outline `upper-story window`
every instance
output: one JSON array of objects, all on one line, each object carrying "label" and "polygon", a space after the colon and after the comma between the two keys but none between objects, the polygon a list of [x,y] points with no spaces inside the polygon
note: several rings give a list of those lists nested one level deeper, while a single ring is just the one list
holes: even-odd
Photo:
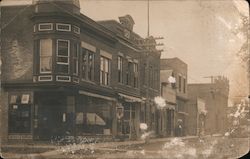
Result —
[{"label": "upper-story window", "polygon": [[71,26],[72,25],[68,24],[57,23],[56,26],[56,30],[61,31],[71,31]]},{"label": "upper-story window", "polygon": [[63,73],[68,74],[69,72],[69,65],[70,49],[70,41],[68,40],[57,40],[57,72],[59,73]]},{"label": "upper-story window", "polygon": [[41,31],[46,31],[53,30],[53,23],[40,23],[38,26],[38,30]]},{"label": "upper-story window", "polygon": [[77,26],[73,25],[72,28],[73,32],[77,34],[80,34],[80,28]]},{"label": "upper-story window", "polygon": [[186,93],[186,80],[187,79],[183,78],[183,93]]},{"label": "upper-story window", "polygon": [[78,68],[79,63],[78,65],[79,53],[79,47],[78,43],[74,43],[73,48],[73,74],[78,75],[79,70],[78,72],[79,69]]},{"label": "upper-story window", "polygon": [[118,56],[118,82],[122,83],[123,81],[123,60],[122,56]]},{"label": "upper-story window", "polygon": [[41,39],[40,42],[40,73],[51,73],[52,71],[52,39]]},{"label": "upper-story window", "polygon": [[94,79],[94,52],[84,48],[82,48],[82,61],[81,59],[82,65],[82,79],[93,81]]},{"label": "upper-story window", "polygon": [[178,83],[179,92],[181,92],[182,88],[182,79],[180,74],[178,77],[179,80]]},{"label": "upper-story window", "polygon": [[110,85],[110,72],[111,68],[110,63],[111,60],[109,58],[102,56],[100,58],[100,84],[106,85]]},{"label": "upper-story window", "polygon": [[133,67],[134,78],[133,83],[134,81],[133,86],[137,88],[138,86],[138,63],[134,63],[133,66]]}]

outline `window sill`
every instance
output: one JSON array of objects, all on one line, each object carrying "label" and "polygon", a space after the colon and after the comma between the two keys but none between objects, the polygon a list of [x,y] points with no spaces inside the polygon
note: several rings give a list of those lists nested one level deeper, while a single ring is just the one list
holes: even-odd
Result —
[{"label": "window sill", "polygon": [[100,84],[100,86],[107,88],[112,89],[112,87],[108,85],[106,85]]}]

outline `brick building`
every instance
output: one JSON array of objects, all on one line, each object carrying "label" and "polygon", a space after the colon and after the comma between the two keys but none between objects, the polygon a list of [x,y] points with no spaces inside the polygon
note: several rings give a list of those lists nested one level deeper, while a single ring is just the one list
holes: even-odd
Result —
[{"label": "brick building", "polygon": [[[132,31],[134,22],[131,16],[127,15],[119,18],[120,22],[112,21],[112,25],[105,22],[96,22],[80,13],[79,0],[54,0],[50,1],[44,0],[39,0],[28,6],[8,6],[2,7],[2,39],[1,56],[2,60],[1,75],[1,137],[2,141],[23,139],[28,140],[48,140],[55,136],[61,136],[67,134],[73,136],[101,136],[112,137],[120,135],[130,139],[139,137],[139,124],[142,120],[155,125],[154,119],[155,113],[151,113],[154,107],[154,102],[149,106],[148,101],[158,95],[159,91],[160,52],[154,47],[145,45],[148,41],[155,42],[153,38],[144,39]],[[150,87],[145,89],[142,80],[150,80]],[[145,94],[146,89],[153,89],[149,93]],[[10,22],[10,17],[16,16],[14,20]]]},{"label": "brick building", "polygon": [[[179,136],[180,135],[185,135],[186,128],[187,112],[187,103],[188,99],[187,94],[187,64],[183,62],[183,61],[176,57],[175,58],[161,59],[161,75],[165,76],[160,79],[164,79],[169,78],[169,76],[173,77],[175,80],[175,82],[171,84],[170,88],[175,90],[176,98],[176,99],[172,101],[172,104],[175,104],[175,108],[174,115],[173,114],[170,116],[174,116],[174,123],[175,135]],[[164,81],[162,81],[163,83],[162,87],[164,87]]]},{"label": "brick building", "polygon": [[214,134],[219,133],[224,134],[225,131],[227,131],[227,111],[228,103],[229,85],[229,81],[227,78],[220,76],[216,77],[211,83],[191,84],[188,84],[188,86],[189,96],[192,97],[189,104],[192,104],[192,99],[200,98],[204,100],[206,106],[207,114],[206,112],[205,123],[205,134]]}]

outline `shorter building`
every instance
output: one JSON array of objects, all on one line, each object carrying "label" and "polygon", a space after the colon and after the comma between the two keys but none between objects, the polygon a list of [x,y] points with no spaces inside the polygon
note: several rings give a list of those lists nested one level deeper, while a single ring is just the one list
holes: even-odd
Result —
[{"label": "shorter building", "polygon": [[189,98],[188,104],[187,111],[189,115],[187,121],[187,134],[190,135],[194,136],[197,135],[197,136],[204,135],[205,133],[205,128],[206,114],[207,112],[206,107],[205,100],[202,99],[195,96],[190,96],[193,94],[191,93],[190,92],[188,96]]},{"label": "shorter building", "polygon": [[[187,95],[187,64],[183,62],[183,61],[176,57],[175,58],[161,59],[161,84],[162,88],[161,89],[163,93],[162,95],[166,98],[166,94],[169,94],[176,95],[176,99],[172,100],[171,103],[175,105],[175,108],[174,115],[171,114],[171,117],[166,117],[168,118],[172,118],[173,122],[174,134],[177,136],[182,136],[186,134],[186,125],[188,112],[187,114],[186,110],[188,98]],[[165,87],[166,86],[168,82],[171,83],[170,85]],[[166,88],[170,86],[170,89]],[[167,99],[168,103],[169,99]],[[169,78],[170,82],[168,81]],[[175,94],[172,93],[175,92]]]},{"label": "shorter building", "polygon": [[[206,109],[207,111],[205,121],[205,134],[218,134],[216,133],[224,134],[227,129],[227,113],[228,101],[229,85],[229,81],[226,77],[219,76],[213,79],[211,83],[206,83],[188,84],[189,97],[190,99],[189,106],[192,107],[197,101],[197,99],[203,99],[206,105]],[[189,110],[190,113],[193,110]],[[191,129],[189,133],[192,133]]]}]

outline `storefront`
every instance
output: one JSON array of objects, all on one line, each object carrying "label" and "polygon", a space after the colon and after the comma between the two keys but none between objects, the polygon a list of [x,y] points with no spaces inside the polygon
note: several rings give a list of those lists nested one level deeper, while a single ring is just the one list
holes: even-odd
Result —
[{"label": "storefront", "polygon": [[98,135],[112,135],[116,132],[113,130],[113,126],[115,118],[115,109],[116,103],[114,98],[102,96],[100,95],[81,92],[81,93],[78,97],[78,102],[76,106],[76,118],[75,122],[76,126],[76,134],[77,136]]},{"label": "storefront", "polygon": [[8,104],[9,109],[8,114],[8,138],[11,139],[28,139],[28,140],[32,139],[32,119],[33,99],[33,92],[28,91],[24,91],[22,92],[11,92],[9,93]]},{"label": "storefront", "polygon": [[123,117],[122,118],[118,120],[117,125],[118,130],[117,130],[119,135],[129,139],[135,139],[139,137],[139,133],[140,115],[141,104],[142,100],[140,98],[127,95],[120,93],[118,93],[119,96],[118,105],[124,109]]}]

